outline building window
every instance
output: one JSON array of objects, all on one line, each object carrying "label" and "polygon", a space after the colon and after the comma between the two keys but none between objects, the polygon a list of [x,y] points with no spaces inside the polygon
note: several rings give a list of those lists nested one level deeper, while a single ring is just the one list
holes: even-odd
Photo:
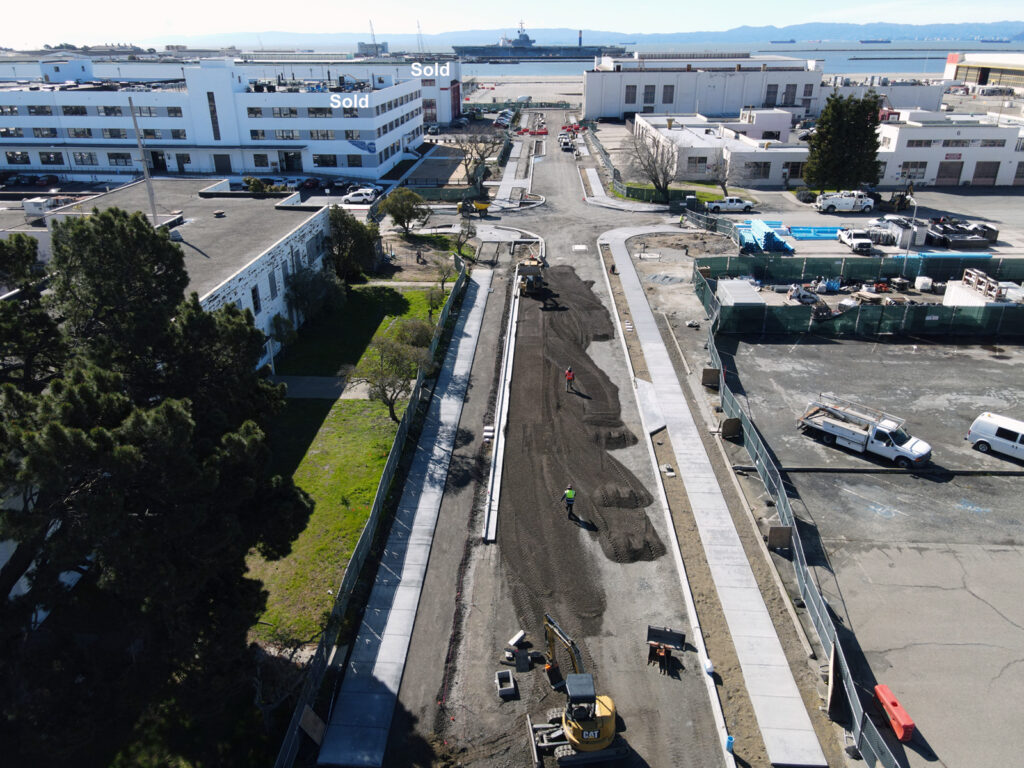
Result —
[{"label": "building window", "polygon": [[265,130],[250,130],[250,140],[266,140]]},{"label": "building window", "polygon": [[181,165],[186,165],[191,164],[191,158],[189,153],[177,153],[177,157]]},{"label": "building window", "polygon": [[333,110],[329,107],[324,108],[318,107],[311,107],[307,109],[308,117],[313,118],[329,118],[333,117]]},{"label": "building window", "polygon": [[421,79],[421,87],[436,87],[436,79]]},{"label": "building window", "polygon": [[157,117],[157,111],[156,107],[148,106],[134,106],[134,112],[137,117]]},{"label": "building window", "polygon": [[333,154],[313,154],[313,164],[317,167],[337,167],[337,156]]},{"label": "building window", "polygon": [[173,118],[183,118],[183,111],[181,107],[172,106],[167,108],[167,116]]},{"label": "building window", "polygon": [[40,152],[39,156],[41,164],[46,165],[63,165],[64,163],[63,152]]},{"label": "building window", "polygon": [[885,135],[880,138],[880,148],[887,148],[891,146],[892,140],[890,136]]},{"label": "building window", "polygon": [[928,148],[932,146],[934,140],[928,139],[911,139],[907,141],[907,148]]},{"label": "building window", "polygon": [[655,97],[656,85],[645,85],[644,88],[643,100],[644,104],[653,104],[655,101]]},{"label": "building window", "polygon": [[770,177],[771,162],[749,162],[745,164],[745,174],[746,178],[755,179],[766,179]]},{"label": "building window", "polygon": [[707,171],[707,157],[700,156],[702,157],[688,157],[686,170],[688,174],[705,174]]},{"label": "building window", "polygon": [[278,140],[298,140],[300,137],[298,130],[286,129],[288,130],[275,130],[275,138]]},{"label": "building window", "polygon": [[170,129],[170,138],[174,140],[185,140],[187,137],[186,130],[182,129]]},{"label": "building window", "polygon": [[73,152],[73,160],[75,165],[98,165],[97,155],[95,152]]},{"label": "building window", "polygon": [[875,164],[877,164],[878,171],[878,175],[879,179],[884,178],[887,167],[887,162],[883,161],[879,161]]},{"label": "building window", "polygon": [[813,95],[813,84],[808,83],[804,85],[803,92],[803,98],[811,98]]},{"label": "building window", "polygon": [[277,298],[278,289],[275,272],[271,271],[268,277],[268,279],[270,294],[272,300]]},{"label": "building window", "polygon": [[672,104],[674,101],[674,85],[663,85],[662,104]]},{"label": "building window", "polygon": [[36,138],[57,138],[57,128],[38,128],[33,128],[33,136]]},{"label": "building window", "polygon": [[103,139],[123,139],[127,138],[127,131],[124,129],[108,129],[106,128],[102,130]]},{"label": "building window", "polygon": [[310,140],[335,140],[335,131],[331,130],[310,130]]},{"label": "building window", "polygon": [[23,137],[23,132],[22,128],[6,128],[0,127],[0,139],[20,138]]},{"label": "building window", "polygon": [[269,155],[261,153],[253,154],[254,166],[257,167],[269,167]]},{"label": "building window", "polygon": [[132,166],[132,159],[130,153],[116,152],[107,153],[108,163],[112,166]]},{"label": "building window", "polygon": [[793,179],[798,179],[802,178],[806,163],[797,161],[783,162],[783,170],[786,178]]},{"label": "building window", "polygon": [[0,116],[16,116],[19,114],[19,110],[18,106],[14,105],[0,105]]},{"label": "building window", "polygon": [[348,118],[354,118],[358,117],[358,112],[357,108],[353,107],[343,107],[343,117]]},{"label": "building window", "polygon": [[346,162],[348,167],[361,167],[363,164],[361,155],[355,155],[351,154],[347,156]]},{"label": "building window", "polygon": [[358,140],[360,136],[360,132],[357,130],[345,130],[345,140]]},{"label": "building window", "polygon": [[790,84],[786,84],[783,97],[783,106],[795,106],[797,84],[791,82]]},{"label": "building window", "polygon": [[627,104],[635,104],[637,100],[637,85],[625,85],[625,95],[624,102]]},{"label": "building window", "polygon": [[778,84],[767,84],[763,108],[773,108],[777,105],[778,91]]},{"label": "building window", "polygon": [[263,118],[263,109],[260,107],[247,107],[247,118]]},{"label": "building window", "polygon": [[899,178],[903,180],[915,180],[924,179],[927,166],[927,161],[906,161],[901,164]]},{"label": "building window", "polygon": [[994,148],[997,147],[1005,147],[1006,143],[1006,139],[982,139],[980,145],[982,147]]},{"label": "building window", "polygon": [[87,115],[87,111],[86,107],[77,105],[73,106],[69,105],[65,105],[61,107],[63,116],[83,116]]},{"label": "building window", "polygon": [[274,118],[298,118],[298,109],[293,107],[274,107],[272,110],[272,114]]},{"label": "building window", "polygon": [[258,286],[253,286],[251,289],[251,297],[254,313],[255,315],[259,315],[261,311],[261,304]]},{"label": "building window", "polygon": [[142,130],[143,138],[146,139],[162,139],[162,132],[158,129],[151,129],[147,128]]},{"label": "building window", "polygon": [[214,140],[219,141],[221,137],[215,99],[215,94],[212,92],[207,92],[208,105],[210,115],[212,132]]},{"label": "building window", "polygon": [[15,151],[13,152],[6,152],[6,160],[9,165],[27,165],[31,162],[27,152],[19,151]]},{"label": "building window", "polygon": [[942,142],[942,147],[970,147],[970,140],[962,139],[947,139]]},{"label": "building window", "polygon": [[68,128],[68,134],[69,138],[81,139],[86,138],[92,138],[92,129],[88,128]]},{"label": "building window", "polygon": [[101,116],[112,117],[116,116],[118,117],[122,116],[122,108],[119,106],[100,106],[97,113]]},{"label": "building window", "polygon": [[29,116],[52,116],[52,110],[50,106],[46,105],[29,105],[27,108]]},{"label": "building window", "polygon": [[1019,161],[1017,164],[1014,179],[1014,185],[1020,185],[1024,184],[1024,161]]}]

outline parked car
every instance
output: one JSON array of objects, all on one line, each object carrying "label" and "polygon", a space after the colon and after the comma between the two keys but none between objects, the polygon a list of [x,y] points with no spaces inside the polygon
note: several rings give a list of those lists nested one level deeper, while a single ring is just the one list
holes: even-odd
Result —
[{"label": "parked car", "polygon": [[714,213],[739,211],[748,212],[752,210],[755,202],[737,197],[726,197],[721,200],[712,201],[707,204],[708,209]]},{"label": "parked car", "polygon": [[310,177],[302,181],[300,188],[305,190],[309,190],[318,189],[321,185],[321,180],[314,177]]},{"label": "parked car", "polygon": [[439,135],[439,126],[432,124],[427,127],[426,132],[429,135]]},{"label": "parked car", "polygon": [[341,202],[345,204],[361,204],[372,203],[378,196],[376,190],[365,189],[358,189],[345,195],[340,198]]},{"label": "parked car", "polygon": [[972,424],[965,438],[971,442],[974,448],[983,453],[991,451],[996,451],[1015,458],[1024,459],[1024,422],[989,412],[985,412],[978,416]]},{"label": "parked car", "polygon": [[29,175],[19,174],[15,174],[8,179],[7,184],[9,186],[30,186],[36,184],[37,177]]},{"label": "parked car", "polygon": [[851,248],[855,253],[870,254],[872,250],[873,244],[866,230],[860,229],[840,229],[837,233],[837,240]]},{"label": "parked car", "polygon": [[59,176],[52,174],[45,174],[47,175],[42,175],[36,178],[35,183],[36,186],[45,187],[52,187],[59,186],[60,182]]}]

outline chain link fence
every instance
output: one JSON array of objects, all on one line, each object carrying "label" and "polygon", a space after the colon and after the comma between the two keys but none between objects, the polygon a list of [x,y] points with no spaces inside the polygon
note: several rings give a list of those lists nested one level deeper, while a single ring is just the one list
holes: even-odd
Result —
[{"label": "chain link fence", "polygon": [[[305,678],[275,763],[275,768],[290,768],[296,759],[303,737],[300,721],[307,706],[312,707],[323,682],[331,652],[338,640],[343,618],[349,606],[349,602],[380,525],[386,500],[401,459],[412,423],[417,416],[417,406],[423,393],[424,371],[420,369],[405,412],[402,418],[386,462],[369,515],[347,565],[323,634],[316,650],[308,665]],[[468,276],[465,264],[459,257],[455,256],[459,274],[438,319],[429,350],[431,359],[435,356],[453,306],[464,289]]]},{"label": "chain link fence", "polygon": [[835,652],[836,675],[850,710],[854,742],[869,768],[879,763],[887,768],[899,768],[901,764],[888,747],[877,726],[865,710],[860,698],[859,688],[850,671],[850,667],[825,601],[817,587],[813,573],[809,566],[786,486],[777,463],[756,428],[751,418],[727,385],[727,372],[716,346],[715,337],[722,312],[731,308],[721,306],[707,280],[698,272],[696,262],[693,276],[696,291],[710,319],[707,349],[713,366],[719,370],[719,395],[723,411],[728,417],[740,419],[744,446],[769,494],[775,503],[781,522],[792,529],[792,547],[795,575],[804,604],[826,653]]}]

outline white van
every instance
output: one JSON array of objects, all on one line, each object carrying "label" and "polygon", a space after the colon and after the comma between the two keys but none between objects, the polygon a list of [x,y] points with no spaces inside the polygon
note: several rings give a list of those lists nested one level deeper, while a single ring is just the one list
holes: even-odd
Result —
[{"label": "white van", "polygon": [[984,412],[976,418],[965,437],[978,450],[983,453],[993,450],[1020,459],[1024,459],[1024,422],[989,412]]}]

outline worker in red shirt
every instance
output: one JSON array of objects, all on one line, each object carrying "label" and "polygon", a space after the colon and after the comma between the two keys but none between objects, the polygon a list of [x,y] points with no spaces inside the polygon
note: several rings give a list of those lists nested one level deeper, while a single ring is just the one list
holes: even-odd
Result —
[{"label": "worker in red shirt", "polygon": [[566,370],[564,375],[566,384],[566,392],[569,392],[574,389],[575,375],[570,365]]}]

